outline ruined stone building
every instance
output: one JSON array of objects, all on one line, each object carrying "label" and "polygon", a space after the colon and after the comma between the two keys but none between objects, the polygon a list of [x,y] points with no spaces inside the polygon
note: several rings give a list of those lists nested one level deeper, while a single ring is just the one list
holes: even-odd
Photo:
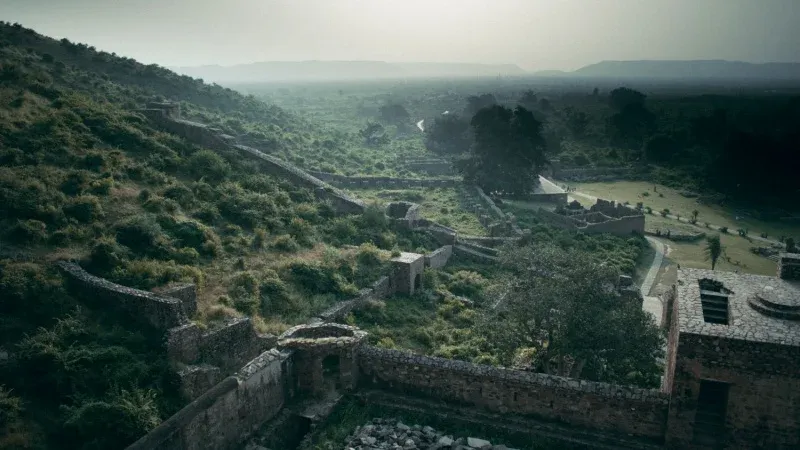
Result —
[{"label": "ruined stone building", "polygon": [[665,308],[669,329],[667,362],[662,390],[670,395],[670,401],[665,438],[667,446],[680,448],[800,448],[800,254],[783,254],[780,258],[777,277],[694,269],[680,269],[676,286],[666,296]]}]

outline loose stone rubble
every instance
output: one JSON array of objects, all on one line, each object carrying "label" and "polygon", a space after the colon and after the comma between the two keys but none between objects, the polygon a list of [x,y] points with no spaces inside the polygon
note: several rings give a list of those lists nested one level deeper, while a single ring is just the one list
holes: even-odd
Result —
[{"label": "loose stone rubble", "polygon": [[502,445],[492,445],[488,440],[472,437],[458,437],[451,435],[446,435],[438,432],[429,426],[423,426],[417,425],[409,426],[396,419],[386,419],[376,418],[369,423],[356,428],[352,434],[346,438],[345,449],[350,450],[369,450],[386,449],[401,450],[423,449],[428,450],[451,449],[470,450],[474,449],[489,450],[514,450]]}]

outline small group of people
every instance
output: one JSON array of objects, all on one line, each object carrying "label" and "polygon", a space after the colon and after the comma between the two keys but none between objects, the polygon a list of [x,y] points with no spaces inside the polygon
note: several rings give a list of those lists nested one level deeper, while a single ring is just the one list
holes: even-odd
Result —
[{"label": "small group of people", "polygon": [[566,185],[562,185],[562,189],[567,192],[575,192],[577,188]]}]

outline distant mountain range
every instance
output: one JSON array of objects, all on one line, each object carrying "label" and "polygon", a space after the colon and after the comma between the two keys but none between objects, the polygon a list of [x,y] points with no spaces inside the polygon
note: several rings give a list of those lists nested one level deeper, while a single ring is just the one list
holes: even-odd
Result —
[{"label": "distant mountain range", "polygon": [[572,72],[555,70],[528,72],[513,64],[431,63],[392,63],[380,61],[311,61],[289,62],[261,62],[228,66],[212,65],[189,67],[170,67],[174,71],[211,82],[226,83],[240,83],[286,81],[328,81],[403,78],[526,76],[571,78],[576,77],[690,79],[720,79],[800,80],[800,63],[768,63],[760,64],[721,60],[644,60],[640,61],[605,61],[583,67]]},{"label": "distant mountain range", "polygon": [[605,61],[589,65],[571,72],[553,71],[532,72],[533,76],[592,77],[629,78],[701,79],[736,79],[795,80],[800,79],[800,63],[769,63],[759,64],[743,62],[720,60],[643,60],[639,61]]},{"label": "distant mountain range", "polygon": [[527,75],[526,71],[513,64],[500,65],[461,63],[391,63],[380,61],[302,61],[300,62],[261,62],[228,66],[211,65],[191,67],[170,67],[173,71],[208,81],[224,83],[240,82],[297,81],[351,80],[385,78],[459,77],[512,76],[522,76]]}]

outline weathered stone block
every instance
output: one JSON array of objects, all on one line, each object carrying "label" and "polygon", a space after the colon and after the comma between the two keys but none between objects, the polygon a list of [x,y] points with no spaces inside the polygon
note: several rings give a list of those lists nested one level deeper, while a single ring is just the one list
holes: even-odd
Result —
[{"label": "weathered stone block", "polygon": [[424,256],[420,254],[403,252],[400,256],[391,259],[392,267],[392,272],[391,285],[393,291],[411,295],[422,286],[422,277],[424,270]]}]

